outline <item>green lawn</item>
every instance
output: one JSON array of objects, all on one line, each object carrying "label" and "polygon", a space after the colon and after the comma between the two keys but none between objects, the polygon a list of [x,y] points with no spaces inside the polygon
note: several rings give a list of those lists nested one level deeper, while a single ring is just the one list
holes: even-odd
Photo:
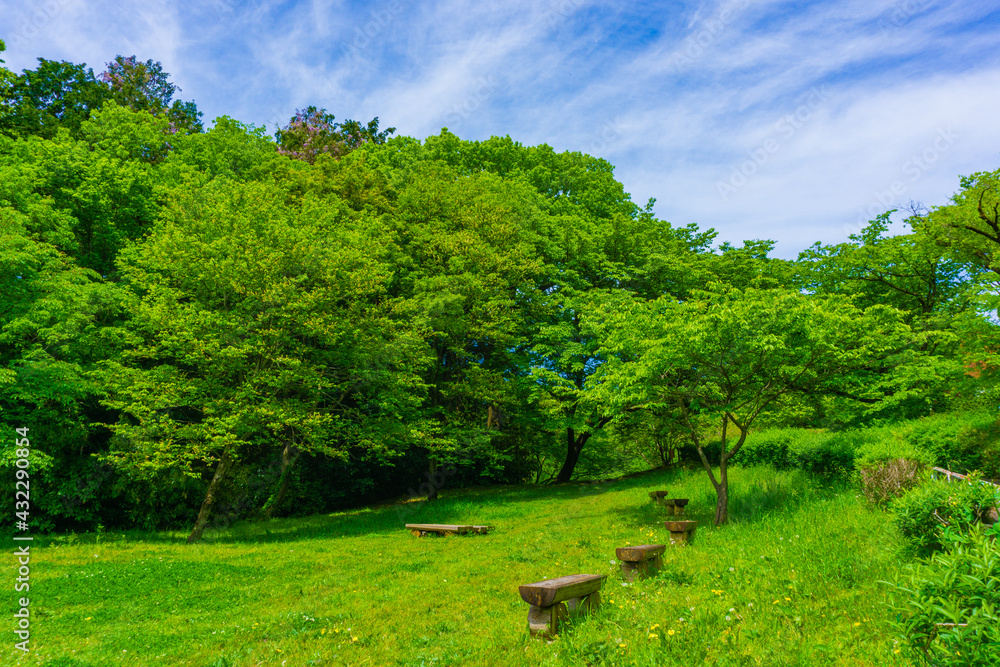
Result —
[{"label": "green lawn", "polygon": [[[34,543],[31,574],[32,652],[20,658],[11,633],[0,657],[4,664],[68,666],[166,665],[395,665],[402,666],[479,665],[903,665],[887,626],[886,592],[878,580],[888,578],[907,560],[899,555],[899,537],[886,514],[868,509],[852,489],[826,487],[804,474],[738,469],[732,473],[731,525],[709,529],[715,498],[703,471],[657,472],[612,483],[445,491],[441,500],[296,519],[235,525],[192,547],[183,543],[185,533],[65,536]],[[574,573],[608,573],[600,612],[575,622],[551,644],[527,637],[526,606],[517,593],[517,585]],[[692,546],[668,549],[659,576],[627,586],[621,583],[613,550],[620,545],[670,542],[662,523],[664,509],[651,504],[646,492],[661,488],[691,499],[686,518],[702,521]],[[401,526],[406,522],[476,522],[496,525],[492,535],[417,539]],[[15,602],[9,593],[5,611],[11,619]],[[15,557],[7,556],[8,571],[16,570]]]}]

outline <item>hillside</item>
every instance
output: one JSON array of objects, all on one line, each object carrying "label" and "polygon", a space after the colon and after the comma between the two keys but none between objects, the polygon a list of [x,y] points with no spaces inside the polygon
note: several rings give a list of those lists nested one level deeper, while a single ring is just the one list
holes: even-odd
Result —
[{"label": "hillside", "polygon": [[[610,483],[533,487],[493,487],[446,492],[437,502],[381,506],[332,515],[241,524],[208,533],[202,545],[184,545],[184,533],[88,534],[39,539],[33,583],[37,582],[35,665],[232,665],[656,665],[880,665],[905,664],[894,652],[882,580],[901,566],[898,535],[886,514],[868,508],[852,489],[827,489],[802,472],[777,472],[765,467],[733,470],[730,526],[710,529],[715,498],[701,471],[658,471]],[[517,585],[575,573],[608,574],[600,612],[575,623],[552,644],[528,638],[525,605],[518,596]],[[660,575],[625,587],[618,574],[615,546],[670,542],[661,520],[665,510],[650,503],[647,491],[661,488],[691,500],[685,517],[702,522],[692,546],[668,549]],[[462,522],[493,523],[496,531],[484,537],[416,538],[402,528],[404,522]]]}]

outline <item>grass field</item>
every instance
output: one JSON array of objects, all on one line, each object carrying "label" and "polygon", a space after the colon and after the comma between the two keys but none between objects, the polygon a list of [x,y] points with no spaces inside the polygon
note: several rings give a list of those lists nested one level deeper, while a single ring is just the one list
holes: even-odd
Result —
[{"label": "grass field", "polygon": [[[801,473],[777,473],[769,469],[736,469],[731,476],[731,525],[710,529],[715,497],[703,471],[663,471],[609,483],[537,487],[496,487],[444,492],[440,501],[366,509],[311,518],[240,524],[208,534],[203,544],[184,545],[185,533],[78,535],[35,540],[31,569],[32,651],[26,656],[13,649],[14,634],[0,653],[2,664],[68,666],[139,665],[253,666],[258,665],[393,665],[413,667],[452,665],[903,665],[888,628],[883,580],[903,565],[898,536],[885,513],[870,509],[847,487],[830,488]],[[516,593],[519,584],[575,573],[608,574],[600,612],[576,621],[551,644],[527,637],[527,606]],[[663,508],[652,505],[646,492],[661,488],[691,499],[685,518],[702,521],[692,546],[667,549],[664,570],[654,578],[623,586],[613,550],[628,544],[669,543]],[[402,528],[404,522],[495,524],[492,535],[418,539]],[[14,615],[14,593],[5,596],[7,617]],[[17,560],[9,554],[7,571],[13,581]]]}]

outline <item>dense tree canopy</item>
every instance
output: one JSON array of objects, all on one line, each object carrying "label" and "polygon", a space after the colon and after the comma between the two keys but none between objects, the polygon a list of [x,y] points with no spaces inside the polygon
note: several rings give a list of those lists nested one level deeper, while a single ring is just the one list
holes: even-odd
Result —
[{"label": "dense tree canopy", "polygon": [[[39,526],[192,526],[191,541],[215,521],[330,508],[411,494],[425,476],[430,497],[447,484],[571,479],[633,469],[635,452],[644,448],[670,464],[680,442],[692,443],[718,494],[717,522],[726,520],[727,467],[756,424],[815,423],[835,427],[944,411],[962,397],[991,396],[996,349],[997,172],[968,176],[951,204],[910,219],[910,232],[891,236],[884,216],[843,244],[812,246],[795,263],[770,257],[772,240],[717,244],[715,231],[671,224],[632,201],[607,161],[583,154],[522,145],[506,136],[468,142],[445,130],[422,141],[351,120],[340,122],[321,106],[299,111],[276,135],[222,116],[205,131],[194,103],[173,100],[179,90],[157,62],[118,55],[98,77],[86,65],[44,60],[18,75],[0,67],[0,425],[37,429],[37,482],[53,492],[41,495]],[[709,442],[722,444],[718,462],[708,460]]]}]

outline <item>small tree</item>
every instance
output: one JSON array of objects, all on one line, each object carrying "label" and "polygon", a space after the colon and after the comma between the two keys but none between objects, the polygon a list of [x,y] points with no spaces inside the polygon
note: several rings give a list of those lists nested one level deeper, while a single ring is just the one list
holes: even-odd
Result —
[{"label": "small tree", "polygon": [[[846,299],[809,297],[790,290],[731,289],[720,294],[698,293],[698,299],[681,303],[663,299],[642,303],[606,315],[608,363],[595,378],[591,391],[617,406],[618,414],[638,408],[672,411],[687,432],[717,493],[715,525],[728,521],[728,465],[744,443],[755,420],[767,408],[798,392],[846,395],[872,402],[878,400],[879,375],[883,361],[907,340],[909,329],[900,322],[898,311],[876,306],[861,312]],[[705,451],[705,433],[717,424],[721,447],[716,472]]]}]

